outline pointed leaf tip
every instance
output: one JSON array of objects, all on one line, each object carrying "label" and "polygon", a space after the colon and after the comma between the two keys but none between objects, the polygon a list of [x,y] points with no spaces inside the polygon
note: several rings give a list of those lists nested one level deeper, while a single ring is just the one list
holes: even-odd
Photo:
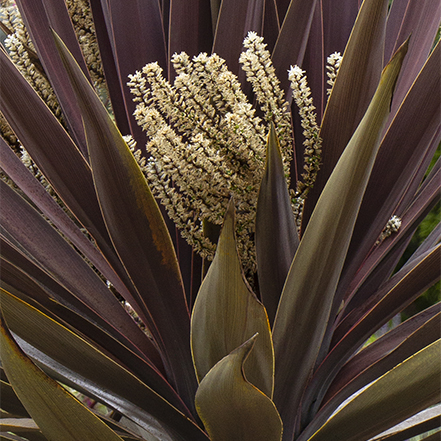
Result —
[{"label": "pointed leaf tip", "polygon": [[282,422],[273,402],[264,394],[246,380],[243,371],[244,363],[252,351],[258,336],[256,334],[225,357],[212,368],[202,381],[196,394],[196,408],[212,441],[280,441],[282,434]]},{"label": "pointed leaf tip", "polygon": [[274,354],[268,318],[264,307],[257,299],[244,278],[237,251],[234,230],[234,202],[230,201],[225,216],[224,222],[219,239],[215,257],[200,288],[193,310],[191,321],[191,347],[195,368],[200,382],[217,362],[258,332],[260,336],[257,341],[255,349],[246,362],[245,369],[249,381],[265,393],[268,397],[272,397],[273,389],[274,363]]},{"label": "pointed leaf tip", "polygon": [[22,351],[15,341],[6,325],[2,315],[0,315],[0,343],[2,363],[9,380],[21,402],[48,439],[63,441],[123,441],[120,437],[88,409],[71,395],[55,381],[50,378],[31,361]]}]

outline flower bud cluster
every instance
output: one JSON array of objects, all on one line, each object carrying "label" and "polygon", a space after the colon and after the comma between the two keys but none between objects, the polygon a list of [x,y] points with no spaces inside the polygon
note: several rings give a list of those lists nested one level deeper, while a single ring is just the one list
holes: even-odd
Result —
[{"label": "flower bud cluster", "polygon": [[295,197],[298,202],[302,204],[309,191],[313,186],[319,169],[321,164],[321,150],[322,140],[319,135],[320,129],[316,121],[316,115],[311,94],[304,71],[297,66],[291,66],[288,76],[290,81],[294,100],[299,111],[304,138],[303,144],[305,148],[304,153],[304,173],[301,174],[302,180],[298,180]]},{"label": "flower bud cluster", "polygon": [[338,72],[342,58],[342,56],[340,52],[336,52],[332,54],[327,58],[327,63],[326,67],[328,80],[327,81],[328,86],[329,84],[329,88],[327,90],[328,97],[331,94]]}]

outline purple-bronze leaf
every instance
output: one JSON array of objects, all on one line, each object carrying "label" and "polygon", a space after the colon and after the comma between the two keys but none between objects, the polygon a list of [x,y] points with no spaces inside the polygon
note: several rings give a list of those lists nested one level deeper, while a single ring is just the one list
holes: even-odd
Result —
[{"label": "purple-bronze leaf", "polygon": [[18,0],[17,3],[24,22],[39,56],[41,62],[60,103],[72,136],[75,140],[79,149],[86,158],[87,153],[80,112],[67,76],[64,71],[61,60],[56,54],[56,50],[50,29],[55,29],[62,37],[66,39],[66,43],[85,74],[89,74],[82,54],[65,4],[61,4],[56,0],[40,0],[32,1]]},{"label": "purple-bronze leaf", "polygon": [[330,97],[327,104],[321,127],[320,135],[323,140],[322,149],[322,164],[313,187],[309,193],[305,203],[302,220],[302,231],[306,227],[315,205],[334,167],[364,114],[377,87],[383,66],[383,52],[388,0],[373,0],[364,2],[360,10],[342,59],[341,65]]},{"label": "purple-bronze leaf", "polygon": [[190,330],[190,316],[186,301],[182,279],[177,260],[170,236],[157,204],[135,159],[104,107],[61,40],[54,34],[57,45],[77,96],[83,117],[94,182],[105,222],[115,248],[135,287],[133,294],[136,299],[141,317],[147,326],[160,350],[169,381],[176,388],[188,407],[194,410],[194,397],[197,383],[192,362],[188,337]]},{"label": "purple-bronze leaf", "polygon": [[280,148],[273,124],[272,123],[268,137],[266,166],[259,193],[256,211],[256,251],[260,292],[262,301],[266,308],[270,322],[273,323],[283,286],[299,242],[296,224],[293,214],[285,177]]}]

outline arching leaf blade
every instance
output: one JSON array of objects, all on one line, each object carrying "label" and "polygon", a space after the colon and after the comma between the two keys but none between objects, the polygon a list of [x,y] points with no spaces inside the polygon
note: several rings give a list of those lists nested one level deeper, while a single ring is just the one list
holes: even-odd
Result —
[{"label": "arching leaf blade", "polygon": [[280,148],[273,124],[272,123],[267,144],[267,155],[266,164],[257,202],[255,228],[256,253],[258,270],[260,295],[265,306],[271,323],[273,323],[283,286],[296,250],[299,244],[299,240],[286,182]]},{"label": "arching leaf blade", "polygon": [[[354,441],[367,440],[403,420],[421,411],[438,402],[441,389],[441,384],[439,380],[441,373],[441,365],[438,360],[441,348],[441,340],[437,340],[400,364],[374,382],[354,398],[309,439],[309,441],[322,441],[331,439],[335,434],[339,434],[339,441]],[[384,412],[394,408],[393,412]],[[362,416],[362,425],[359,417]]]},{"label": "arching leaf blade", "polygon": [[142,378],[102,352],[90,343],[61,324],[30,305],[1,290],[1,302],[4,315],[10,328],[28,355],[58,380],[90,395],[141,425],[146,422],[149,427],[151,420],[158,421],[173,432],[180,433],[184,441],[206,441],[206,436],[202,431],[190,418],[190,412],[186,409],[181,400],[163,378],[148,370],[148,365]]},{"label": "arching leaf blade", "polygon": [[[293,417],[296,413],[306,383],[315,363],[328,321],[335,291],[342,268],[358,212],[380,142],[380,137],[389,113],[390,105],[396,80],[408,46],[404,44],[385,69],[374,97],[364,117],[336,166],[323,191],[298,248],[288,275],[279,305],[273,330],[276,356],[276,378],[275,401],[282,413],[285,429],[294,425]],[[285,384],[294,384],[293,388],[286,388]]]},{"label": "arching leaf blade", "polygon": [[245,364],[245,370],[248,380],[268,396],[272,398],[274,375],[274,353],[268,319],[264,306],[260,303],[245,280],[241,268],[236,246],[234,231],[234,207],[231,201],[228,207],[218,244],[215,257],[201,286],[193,309],[191,325],[191,345],[195,368],[200,382],[214,365],[255,334],[259,333],[254,350]]},{"label": "arching leaf blade", "polygon": [[383,56],[388,0],[365,0],[360,8],[356,21],[345,49],[337,77],[326,107],[322,122],[320,136],[323,140],[322,147],[322,164],[313,187],[309,193],[303,211],[302,230],[304,230],[325,185],[335,166],[366,111],[377,87],[383,65]]},{"label": "arching leaf blade", "polygon": [[190,316],[186,302],[182,278],[170,235],[158,206],[138,165],[130,150],[98,97],[87,81],[62,41],[54,34],[63,61],[71,79],[82,112],[94,183],[104,220],[114,246],[135,288],[134,296],[138,305],[132,305],[143,320],[160,348],[165,368],[171,384],[177,389],[189,408],[194,407],[194,396],[197,385],[192,362],[188,337],[190,330]]},{"label": "arching leaf blade", "polygon": [[253,346],[257,336],[254,336],[214,366],[201,382],[196,395],[196,408],[212,441],[280,441],[282,433],[282,422],[273,402],[264,394],[248,382],[244,376],[243,369],[244,363]]},{"label": "arching leaf blade", "polygon": [[21,350],[14,340],[2,318],[0,339],[1,345],[1,359],[7,375],[21,401],[45,435],[50,439],[62,441],[122,441],[122,439],[88,409],[72,396],[55,381],[51,379],[36,366],[31,361]]}]

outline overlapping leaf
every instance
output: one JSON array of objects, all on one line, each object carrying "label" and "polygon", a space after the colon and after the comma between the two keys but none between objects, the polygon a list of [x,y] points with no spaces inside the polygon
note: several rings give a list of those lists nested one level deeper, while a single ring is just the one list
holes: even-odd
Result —
[{"label": "overlapping leaf", "polygon": [[191,325],[191,342],[193,357],[198,379],[202,380],[214,365],[255,334],[259,333],[254,350],[245,364],[245,372],[249,381],[269,397],[272,397],[274,376],[274,356],[268,319],[264,306],[258,301],[245,280],[241,268],[237,252],[234,234],[234,204],[230,201],[219,240],[215,257],[202,284],[193,309]]},{"label": "overlapping leaf", "polygon": [[60,39],[55,36],[59,50],[78,98],[83,117],[94,182],[103,216],[114,246],[136,289],[134,293],[138,307],[137,311],[149,329],[161,351],[165,367],[170,381],[177,389],[187,405],[191,408],[197,384],[192,363],[188,338],[190,330],[190,319],[178,263],[171,239],[157,204],[139,167],[124,140],[97,96]]},{"label": "overlapping leaf", "polygon": [[246,358],[252,349],[257,336],[254,336],[224,358],[215,365],[203,379],[196,394],[196,408],[212,441],[281,441],[282,429],[282,422],[273,402],[264,394],[248,382],[243,372]]},{"label": "overlapping leaf", "polygon": [[[145,373],[138,372],[136,376],[79,336],[35,308],[19,300],[2,290],[1,301],[5,317],[12,331],[22,339],[20,345],[26,348],[27,353],[59,380],[77,389],[82,390],[142,425],[150,426],[150,421],[157,419],[177,433],[181,433],[182,439],[189,441],[199,440],[206,441],[206,436],[189,418],[189,412],[167,382],[145,366]],[[26,317],[25,326],[22,318]]]},{"label": "overlapping leaf", "polygon": [[64,441],[77,441],[81,440],[100,441],[122,441],[120,437],[84,406],[73,397],[55,381],[51,379],[32,363],[28,357],[18,347],[2,320],[0,340],[1,344],[1,359],[9,379],[21,401],[32,415],[34,420],[49,439]]},{"label": "overlapping leaf", "polygon": [[[366,114],[339,161],[323,192],[298,248],[288,275],[277,312],[273,330],[276,356],[276,379],[275,402],[281,412],[287,438],[292,435],[295,415],[307,380],[312,371],[327,324],[334,294],[349,244],[356,218],[380,142],[381,133],[388,115],[394,87],[407,47],[403,46],[384,70],[380,83]],[[293,388],[286,388],[285,384],[292,384]]]},{"label": "overlapping leaf", "polygon": [[[313,441],[330,440],[338,434],[338,439],[342,441],[355,441],[366,440],[418,412],[438,402],[441,384],[439,380],[441,373],[441,366],[439,362],[439,355],[441,347],[441,340],[438,340],[415,354],[374,382],[354,398],[308,440]],[[355,416],[363,413],[363,424],[360,426],[360,420]],[[394,408],[394,412],[385,412],[384,409],[390,409]]]},{"label": "overlapping leaf", "polygon": [[363,2],[345,50],[339,71],[330,97],[327,104],[321,127],[320,135],[323,140],[322,151],[322,164],[313,188],[308,195],[303,212],[302,223],[303,231],[307,224],[319,197],[334,167],[362,118],[376,89],[383,65],[383,55],[387,8],[388,0],[371,0]]}]

